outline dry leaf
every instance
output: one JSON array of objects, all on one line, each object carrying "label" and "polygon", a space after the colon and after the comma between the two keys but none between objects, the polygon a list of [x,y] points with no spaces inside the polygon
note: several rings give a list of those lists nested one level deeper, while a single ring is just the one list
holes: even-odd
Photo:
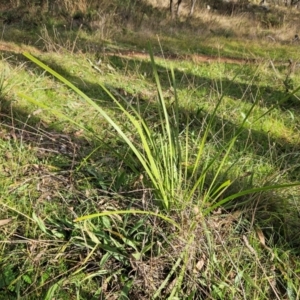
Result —
[{"label": "dry leaf", "polygon": [[222,213],[222,209],[219,207],[218,209],[213,211],[213,214],[216,215],[221,215]]},{"label": "dry leaf", "polygon": [[200,272],[203,267],[205,263],[205,261],[202,257],[202,259],[198,261],[193,271],[195,273],[196,273]]},{"label": "dry leaf", "polygon": [[264,234],[263,233],[261,229],[257,228],[256,231],[256,232],[258,236],[259,240],[263,247],[266,247]]},{"label": "dry leaf", "polygon": [[257,234],[260,242],[263,247],[264,248],[270,252],[271,256],[271,260],[272,262],[275,256],[272,249],[266,245],[265,240],[264,234],[263,233],[261,229],[257,228],[256,231]]},{"label": "dry leaf", "polygon": [[13,154],[9,151],[6,151],[5,156],[6,159],[9,160],[13,158]]},{"label": "dry leaf", "polygon": [[36,110],[32,113],[34,116],[39,114],[42,113],[42,109],[38,109]]},{"label": "dry leaf", "polygon": [[75,132],[75,136],[78,136],[79,137],[83,135],[84,134],[84,130],[82,129],[79,130]]},{"label": "dry leaf", "polygon": [[193,208],[194,213],[197,217],[200,213],[200,210],[198,206],[195,205]]},{"label": "dry leaf", "polygon": [[6,219],[0,220],[0,226],[6,225],[7,224],[11,222],[13,220],[10,218],[8,219]]}]

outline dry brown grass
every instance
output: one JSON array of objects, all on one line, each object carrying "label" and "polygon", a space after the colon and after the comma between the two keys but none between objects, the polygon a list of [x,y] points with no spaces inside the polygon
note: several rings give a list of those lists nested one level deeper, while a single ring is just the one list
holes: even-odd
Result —
[{"label": "dry brown grass", "polygon": [[[163,26],[175,29],[187,27],[192,30],[195,35],[204,37],[212,35],[230,38],[262,39],[271,42],[289,42],[297,33],[300,23],[300,11],[294,9],[271,6],[269,11],[264,10],[253,1],[251,4],[235,3],[211,4],[211,10],[207,9],[206,4],[199,1],[197,2],[193,16],[189,18],[189,1],[183,2],[181,7],[179,20],[171,21],[168,6],[169,1],[157,0],[145,0],[140,4],[133,1],[128,4],[118,0],[81,0],[77,1],[65,0],[57,0],[52,4],[47,1],[42,1],[42,5],[39,8],[30,1],[23,1],[11,0],[9,4],[0,4],[0,8],[4,12],[9,9],[27,10],[27,14],[25,17],[23,13],[18,17],[25,21],[30,19],[34,20],[39,12],[56,16],[61,15],[68,19],[80,16],[78,22],[85,24],[90,30],[100,32],[100,37],[102,38],[109,35],[104,31],[114,26],[118,27],[122,26],[132,30],[139,30],[141,29],[145,31],[158,30]],[[19,15],[13,11],[11,18]]]},{"label": "dry brown grass", "polygon": [[94,9],[104,11],[110,6],[116,4],[117,1],[101,0],[81,0],[75,1],[69,0],[43,1],[39,4],[33,2],[29,0],[25,1],[13,0],[8,3],[1,3],[0,5],[1,9],[16,9],[24,7],[29,10],[38,8],[43,12],[48,12],[52,13],[59,12],[63,12],[72,15],[78,12],[85,14],[91,9]]}]

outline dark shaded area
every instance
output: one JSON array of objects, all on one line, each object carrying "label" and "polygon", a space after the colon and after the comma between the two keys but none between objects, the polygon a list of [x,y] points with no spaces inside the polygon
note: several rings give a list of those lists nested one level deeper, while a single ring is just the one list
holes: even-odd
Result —
[{"label": "dark shaded area", "polygon": [[[237,103],[241,101],[253,103],[254,95],[258,95],[261,100],[257,104],[270,109],[274,107],[279,107],[284,110],[289,110],[296,114],[300,112],[300,108],[297,100],[284,91],[274,90],[269,87],[263,88],[253,82],[250,88],[248,84],[238,82],[225,78],[219,83],[222,87],[223,96],[227,96],[232,99],[236,99]],[[201,97],[198,105],[193,112],[180,108],[180,123],[185,124],[186,120],[193,120],[192,126],[196,130],[202,123],[203,114],[206,115],[205,111],[201,113],[204,107],[205,99],[215,83],[208,77],[202,77],[175,69],[174,72],[178,90],[189,85],[191,81],[195,87],[201,87]],[[101,105],[110,109],[116,109],[108,95],[103,91],[99,85],[85,81],[85,82],[70,73],[60,65],[58,65],[53,61],[44,61],[44,63],[56,71],[67,79],[85,93],[92,99],[101,99]],[[264,133],[251,130],[251,143],[255,145],[256,154],[264,156],[264,149],[269,149],[269,145],[275,145],[273,149],[276,158],[278,158],[283,155],[289,155],[298,151],[299,147],[298,143],[294,144],[287,143],[283,138],[273,138]],[[122,70],[126,69],[128,73],[136,70],[137,65],[141,74],[145,74],[145,78],[151,83],[155,83],[152,74],[152,67],[150,61],[142,61],[135,59],[129,59],[115,55],[108,57],[108,61],[114,68]],[[130,101],[134,100],[138,101],[148,109],[148,114],[157,115],[155,103],[149,106],[148,99],[142,99],[140,95],[131,95],[126,90],[124,97],[124,91],[117,86],[113,86],[107,81],[108,88],[113,88],[112,92],[118,97],[123,94],[124,99]],[[225,118],[216,122],[216,133],[222,128],[222,132],[225,132],[224,141],[229,141],[233,134],[237,131],[238,127]],[[168,90],[170,86],[170,70],[163,66],[159,65],[157,66],[161,84],[164,90]],[[11,53],[5,53],[8,57],[12,55],[17,58],[16,63],[27,60],[24,56]],[[241,76],[251,76],[251,74],[247,74],[249,68],[238,67],[237,70]],[[39,69],[30,62],[26,62],[26,67],[42,74],[44,72]],[[244,137],[248,139],[249,133],[245,129]],[[292,166],[295,166],[295,162],[288,159]],[[284,165],[282,169],[289,169],[288,165]],[[241,145],[245,145],[242,139]],[[283,162],[280,159],[280,166]],[[30,122],[34,122],[33,117]]]}]

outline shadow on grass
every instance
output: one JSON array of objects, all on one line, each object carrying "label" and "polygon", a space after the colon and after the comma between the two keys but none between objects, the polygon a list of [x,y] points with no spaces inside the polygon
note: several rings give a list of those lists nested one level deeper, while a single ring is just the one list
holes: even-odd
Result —
[{"label": "shadow on grass", "polygon": [[[48,132],[48,127],[43,127],[41,119],[34,116],[28,117],[33,112],[27,112],[16,107],[11,108],[11,102],[4,98],[2,102],[2,119],[4,124],[13,131],[22,133],[26,132],[28,139],[16,133],[16,138],[21,138],[23,142],[34,145],[33,136],[36,140],[37,148],[42,148],[58,155],[65,156],[64,150],[70,148],[69,158],[51,162],[58,168],[62,169],[62,160],[66,170],[74,169],[94,148],[100,147],[94,157],[98,155],[104,156],[109,160],[116,158],[108,152],[111,146],[105,146],[91,137],[90,145],[85,138],[72,137],[64,138],[65,133],[59,132],[59,128],[53,127],[54,133]],[[298,170],[300,165],[298,152],[299,144],[291,144],[282,139],[272,138],[268,134],[258,131],[245,129],[240,136],[234,150],[241,155],[249,150],[259,159],[269,159],[271,163],[284,173],[289,170],[285,176],[292,180],[299,180]],[[113,109],[111,100],[97,84],[87,82],[83,84],[81,80],[53,61],[43,61],[49,66],[72,82],[80,89],[84,91],[91,98],[104,99],[108,109]],[[262,211],[258,210],[256,215],[263,220],[266,214],[282,215],[285,220],[287,214],[296,212],[290,209],[292,201],[298,202],[289,195],[280,199],[274,198],[267,200],[270,196],[262,197],[263,206],[259,203],[258,207],[262,207]],[[224,141],[219,146],[221,150],[240,127],[224,118],[216,117],[208,140],[220,140]],[[193,120],[189,130],[198,131],[207,115],[205,111],[197,111],[180,108],[180,123],[185,124],[187,120]],[[110,59],[115,68],[123,68],[125,64],[135,70],[136,64],[140,65],[141,71],[149,74],[148,80],[153,83],[150,73],[152,68],[149,62],[122,59],[115,57]],[[245,173],[256,171],[246,169],[236,178],[231,178],[235,181],[232,186],[226,193],[230,194],[254,186],[250,176],[243,177]],[[222,82],[223,86],[231,86],[228,92],[231,97],[238,97],[243,95],[237,91],[242,90],[241,86],[226,79]],[[180,82],[179,89],[185,86],[189,81],[188,77],[193,75],[184,73],[176,69],[175,76]],[[168,68],[158,66],[163,88],[169,87]],[[209,78],[196,76],[194,84],[209,90]],[[158,117],[156,104],[147,102],[147,111]],[[293,232],[292,236],[286,237],[288,243],[293,236],[293,244],[300,238],[294,235],[294,223],[290,229],[284,230],[286,236],[288,232]],[[27,63],[26,68],[35,72],[44,72],[31,63]],[[220,183],[229,178],[225,170],[219,179]],[[103,182],[99,184],[99,178],[94,175],[96,187],[100,188],[104,186]],[[18,61],[25,61],[24,56],[18,55]],[[295,216],[287,219],[299,222]],[[133,99],[134,95],[127,94],[126,98]],[[208,183],[215,175],[211,174],[208,178]],[[39,140],[43,135],[43,145]],[[118,145],[122,150],[122,143]],[[113,87],[118,90],[118,85]],[[105,151],[105,155],[100,152]],[[63,139],[59,140],[60,135]],[[283,223],[288,226],[287,222]]]},{"label": "shadow on grass", "polygon": [[[70,212],[74,212],[78,215],[85,215],[88,206],[90,210],[100,211],[106,208],[102,202],[119,202],[115,207],[128,208],[128,202],[122,203],[123,199],[119,200],[113,192],[120,192],[119,188],[132,189],[132,178],[124,179],[123,174],[130,173],[128,168],[121,174],[117,169],[127,158],[113,155],[112,148],[120,148],[119,154],[126,153],[126,146],[123,142],[113,145],[105,145],[94,136],[87,137],[68,134],[62,131],[61,126],[45,123],[42,118],[27,110],[18,108],[10,99],[3,97],[1,101],[1,127],[6,129],[13,143],[20,143],[36,152],[38,165],[50,164],[56,168],[55,175],[60,180],[60,184],[53,184],[47,188],[60,192],[56,194],[44,195],[42,199],[39,193],[30,195],[38,203],[34,209],[41,212],[51,214],[51,228],[56,228],[64,237],[65,242],[73,238],[74,225],[70,225]],[[276,242],[283,248],[297,252],[300,242],[299,226],[298,206],[299,200],[295,195],[291,194],[267,192],[260,195],[250,195],[246,197],[242,197],[231,203],[230,209],[238,210],[240,202],[247,201],[243,208],[247,219],[254,218],[263,229],[267,238]],[[298,172],[294,169],[299,165],[298,144],[290,144],[283,139],[276,139],[269,137],[267,133],[244,129],[234,149],[240,157],[249,150],[259,159],[268,159],[270,163],[283,170],[290,169],[290,173],[299,180]],[[98,85],[90,82],[83,83],[81,79],[73,75],[67,70],[53,61],[43,60],[46,64],[64,76],[85,92],[91,98],[104,100],[101,104],[106,109],[114,109],[111,100]],[[216,117],[208,138],[208,142],[215,140],[222,143],[216,143],[216,147],[222,149],[240,127],[225,118]],[[253,187],[253,178],[256,170],[250,170],[246,168],[235,177],[229,178],[229,170],[223,169],[217,184],[229,179],[233,179],[233,185],[225,192],[224,197],[245,189]],[[207,112],[200,110],[185,109],[181,107],[179,113],[183,131],[187,120],[193,120],[189,130],[197,133],[207,118]],[[152,116],[147,120],[151,125],[159,123],[156,104],[143,98],[143,104],[139,108],[147,110],[146,118]],[[86,270],[93,270],[99,267],[98,262],[102,259],[104,251],[97,250],[95,258],[98,263],[90,262]],[[162,77],[163,88],[168,89],[168,68],[159,66],[159,71]],[[71,254],[70,261],[70,268],[82,261],[81,254],[75,253],[73,249],[69,249]],[[50,200],[60,206],[60,210],[42,211],[47,206],[42,203]],[[196,82],[208,90],[210,86],[210,79],[206,77],[197,77]],[[184,79],[180,82],[179,89],[187,83],[187,75],[179,70],[175,70],[177,79]],[[34,71],[36,75],[44,73],[34,65],[27,62],[26,67],[27,71]],[[143,66],[143,71],[149,73],[147,80],[152,84],[151,65],[148,63]],[[34,233],[24,231],[21,227],[17,232],[20,236],[31,237]],[[208,187],[214,176],[214,171],[207,173],[206,183]],[[45,178],[44,174],[34,165],[37,178]],[[109,179],[118,177],[121,184],[110,184]],[[76,168],[88,157],[85,167],[78,170]],[[136,271],[129,265],[124,272],[131,273]],[[135,95],[128,93],[122,98],[133,99]],[[144,171],[138,165],[134,176]],[[94,198],[89,195],[91,189],[98,195]],[[88,291],[83,296],[92,297],[93,293]],[[26,62],[24,57],[18,56],[19,62]],[[97,151],[91,157],[87,156],[97,147]],[[139,194],[135,193],[133,198],[140,200]],[[95,281],[100,289],[100,281],[96,277]],[[115,264],[110,269],[117,268],[120,264]],[[225,80],[222,84],[229,85],[229,81]],[[112,87],[118,90],[117,84]],[[274,180],[271,173],[270,181]],[[64,219],[59,214],[63,212]],[[123,101],[117,94],[119,101]],[[93,168],[88,170],[90,164]],[[47,259],[44,264],[49,264]],[[64,195],[60,199],[59,194]],[[26,251],[26,245],[23,250]]]},{"label": "shadow on grass", "polygon": [[[257,155],[263,157],[268,156],[277,167],[283,170],[289,170],[293,180],[299,180],[298,172],[299,168],[299,160],[298,155],[299,147],[299,142],[292,143],[287,141],[284,137],[280,138],[275,138],[264,132],[255,130],[248,131],[246,128],[236,144],[237,151],[242,151],[246,140],[251,146],[251,151]],[[273,107],[274,103],[279,102],[286,98],[287,100],[279,106],[284,110],[292,108],[297,113],[299,109],[287,97],[286,93],[270,88],[266,90],[255,84],[249,85],[243,83],[235,82],[226,78],[221,78],[218,83],[222,88],[222,94],[238,101],[253,103],[253,94],[256,96],[259,90],[261,99],[267,99],[263,101],[263,106],[269,108]],[[201,87],[202,98],[194,109],[179,108],[181,124],[186,124],[187,120],[193,120],[191,129],[196,130],[201,126],[203,119],[207,114],[204,109],[206,98],[212,88],[212,80],[208,77],[199,76],[194,74],[175,69],[175,78],[178,90],[186,87],[192,82],[195,87]],[[112,102],[110,98],[101,88],[98,84],[89,82],[70,74],[70,72],[54,61],[45,60],[44,63],[66,78],[91,98],[104,100],[101,105],[110,110],[114,110],[116,107]],[[144,79],[154,85],[154,80],[152,76],[152,67],[149,61],[142,61],[135,59],[130,59],[117,56],[108,57],[109,63],[121,72],[125,69],[125,74],[130,76],[131,72],[145,74]],[[218,117],[215,122],[215,132],[213,132],[211,138],[219,139],[227,143],[238,129],[239,125],[233,124],[229,119]],[[147,109],[147,115],[158,117],[156,104],[146,99],[141,99],[137,96],[126,92],[126,96],[123,95],[126,101],[138,101],[142,108]],[[170,87],[170,68],[158,64],[157,67],[163,89],[166,90]],[[26,69],[42,74],[44,71],[38,68],[30,62],[26,62]],[[21,55],[16,55],[18,63],[27,60]],[[109,87],[119,91],[119,86],[113,86],[108,82],[104,83]],[[249,95],[243,91],[250,90]],[[242,69],[237,70],[248,73]],[[117,94],[116,97],[123,101]],[[259,100],[258,105],[262,104]]]}]

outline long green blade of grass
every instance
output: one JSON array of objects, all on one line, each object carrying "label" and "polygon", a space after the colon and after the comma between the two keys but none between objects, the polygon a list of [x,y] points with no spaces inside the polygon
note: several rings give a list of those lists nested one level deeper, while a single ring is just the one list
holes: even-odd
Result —
[{"label": "long green blade of grass", "polygon": [[[26,57],[51,74],[73,90],[75,92],[104,117],[109,124],[116,130],[119,135],[127,144],[139,160],[157,192],[158,190],[161,197],[160,202],[163,208],[169,209],[169,195],[167,195],[164,185],[165,183],[165,179],[157,164],[157,158],[153,154],[152,149],[150,148],[148,136],[151,134],[146,130],[147,135],[145,135],[144,129],[148,127],[143,123],[141,125],[141,120],[136,118],[129,114],[126,110],[105,87],[101,83],[100,85],[111,98],[118,105],[121,110],[128,118],[138,133],[145,152],[147,153],[145,157],[140,150],[133,144],[126,134],[121,128],[105,111],[83,92],[62,76],[30,54],[25,52],[24,55]],[[45,105],[31,99],[30,101],[45,108]],[[25,97],[28,101],[30,97]],[[79,124],[73,121],[73,123]],[[170,148],[172,151],[172,146]]]},{"label": "long green blade of grass", "polygon": [[151,211],[131,210],[118,210],[116,211],[107,211],[99,213],[92,214],[76,218],[74,221],[77,222],[83,221],[89,219],[95,218],[103,216],[108,216],[118,214],[136,214],[151,215],[156,216],[170,223],[176,227],[176,228],[180,229],[180,226],[173,220],[169,218],[162,214],[153,212]]}]

